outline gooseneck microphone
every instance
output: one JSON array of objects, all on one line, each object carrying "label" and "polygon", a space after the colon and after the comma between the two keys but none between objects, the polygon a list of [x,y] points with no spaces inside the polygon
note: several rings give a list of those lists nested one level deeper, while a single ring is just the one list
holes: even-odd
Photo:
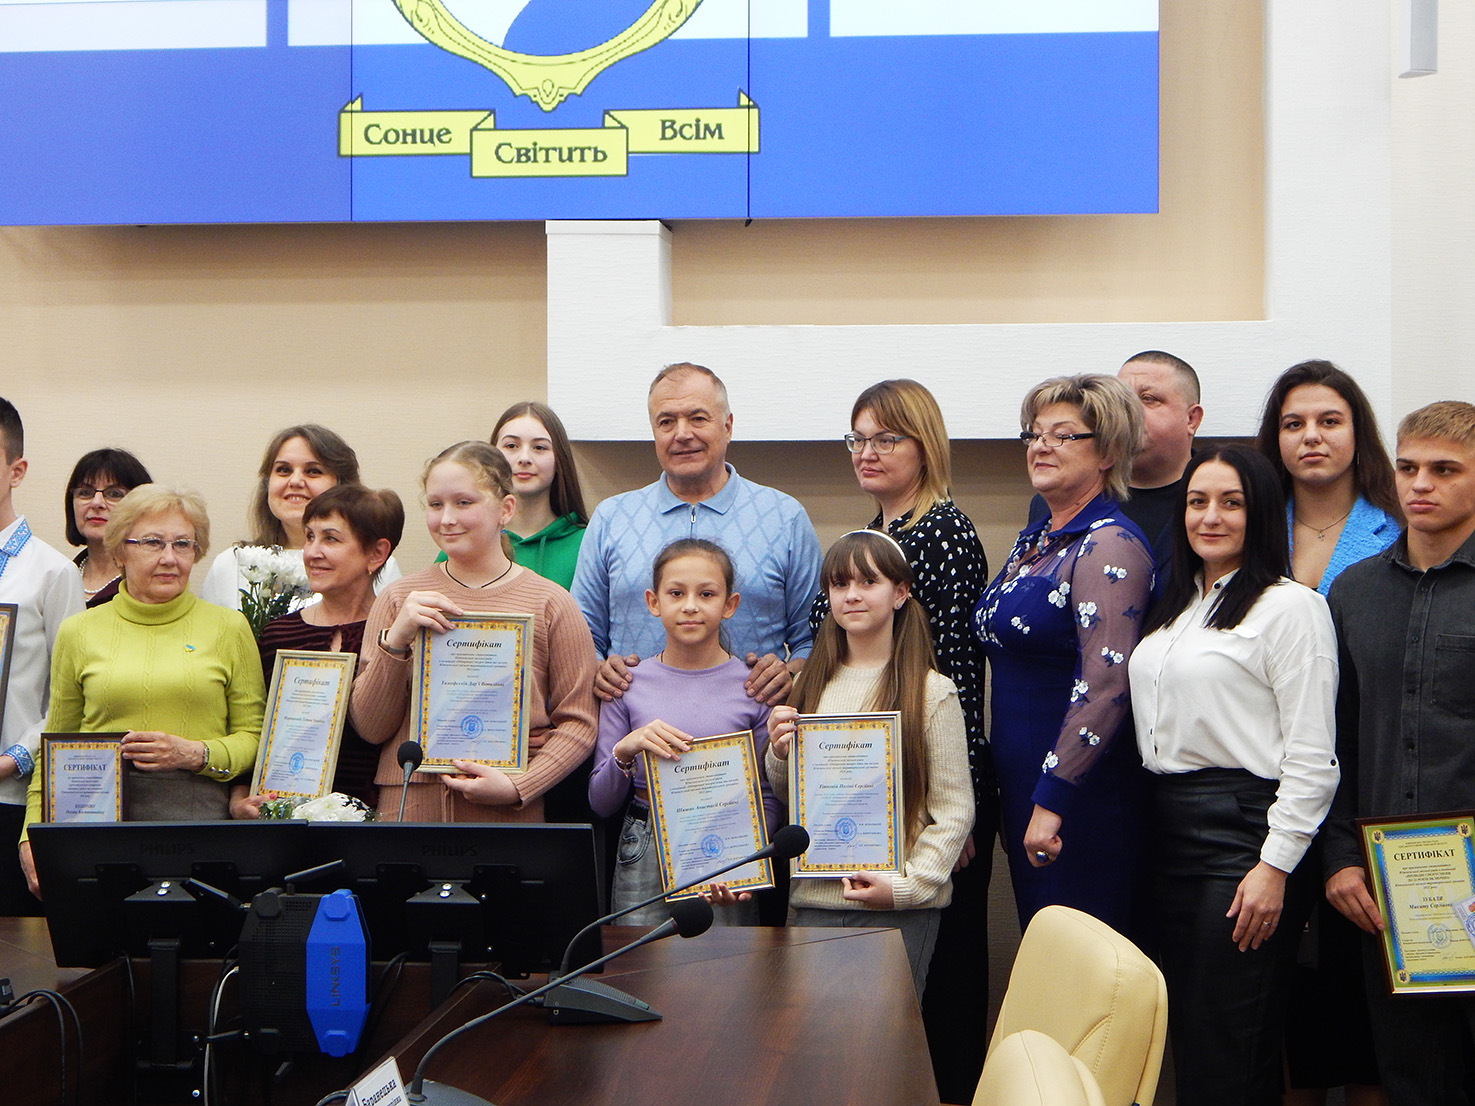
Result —
[{"label": "gooseneck microphone", "polygon": [[526,993],[485,1014],[466,1022],[437,1040],[423,1055],[406,1090],[408,1102],[418,1105],[428,1103],[438,1106],[487,1106],[484,1099],[452,1086],[425,1081],[425,1071],[436,1053],[450,1041],[515,1007],[533,1002],[559,986],[567,979],[575,978],[635,949],[676,934],[686,939],[702,934],[712,925],[713,910],[707,901],[699,898],[673,902],[668,920],[631,942],[577,969],[568,976],[552,979],[542,987]]},{"label": "gooseneck microphone", "polygon": [[718,876],[752,862],[772,857],[779,860],[789,860],[802,854],[809,846],[810,836],[802,825],[786,825],[777,831],[768,845],[740,859],[733,861],[681,886],[660,893],[635,904],[595,920],[579,931],[567,946],[559,967],[559,976],[567,973],[572,955],[580,940],[591,931],[670,896],[709,883]]},{"label": "gooseneck microphone", "polygon": [[408,790],[408,786],[411,776],[423,761],[423,749],[417,741],[407,740],[397,748],[397,760],[403,769],[403,786],[396,821],[402,822]]},{"label": "gooseneck microphone", "polygon": [[[655,1020],[661,1016],[645,1003],[610,985],[591,979],[574,979],[579,973],[568,974],[568,966],[574,950],[585,935],[603,925],[674,894],[708,883],[722,874],[752,862],[770,857],[785,861],[801,854],[808,848],[810,838],[803,826],[789,824],[777,831],[769,844],[746,856],[716,869],[684,885],[654,896],[592,922],[577,933],[563,955],[558,974],[550,976],[550,985],[558,983],[544,1001],[550,1022],[557,1024],[580,1024]],[[681,900],[672,904],[673,918],[677,904],[705,899]]]}]

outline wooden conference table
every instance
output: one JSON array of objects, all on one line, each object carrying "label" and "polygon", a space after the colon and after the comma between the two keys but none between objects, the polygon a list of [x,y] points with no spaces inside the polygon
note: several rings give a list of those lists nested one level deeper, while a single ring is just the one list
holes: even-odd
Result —
[{"label": "wooden conference table", "polygon": [[[600,979],[646,1002],[664,1015],[663,1021],[597,1026],[549,1026],[540,1010],[516,1010],[467,1033],[436,1053],[426,1077],[473,1092],[501,1106],[599,1103],[603,1106],[720,1102],[853,1106],[936,1106],[938,1098],[915,994],[899,934],[892,930],[723,928],[688,940],[672,938],[637,950],[609,965]],[[423,1052],[446,1031],[502,1003],[501,988],[485,983],[468,993],[453,997],[393,1049],[407,1084]],[[614,949],[643,931],[613,927],[605,932],[605,947]]]},{"label": "wooden conference table", "polygon": [[[541,1009],[516,1009],[446,1045],[431,1062],[427,1078],[473,1092],[500,1106],[578,1104],[658,1106],[665,1103],[741,1102],[812,1106],[937,1106],[938,1100],[918,1007],[899,934],[892,930],[718,928],[692,939],[671,938],[639,949],[609,964],[600,979],[652,1005],[665,1019],[646,1023],[582,1026],[549,1026]],[[88,1039],[88,1102],[110,1102],[126,1082],[120,1045],[130,1034],[121,961],[90,972],[55,968],[44,926],[38,919],[0,919],[0,976],[12,976],[18,993],[37,986],[57,989],[75,1001]],[[502,1003],[506,993],[495,983],[468,984],[415,1025],[413,1009],[425,993],[421,984],[397,993],[394,1009],[367,1054],[394,1054],[407,1083],[424,1052],[444,1033]],[[37,1102],[56,1101],[57,1029],[44,1007],[0,1019],[0,1086],[32,1092]],[[282,1101],[310,1103],[354,1077],[341,1060],[306,1065]],[[610,926],[604,934],[606,950],[625,944],[644,930]],[[213,978],[219,963],[199,961],[195,973],[205,981]]]}]

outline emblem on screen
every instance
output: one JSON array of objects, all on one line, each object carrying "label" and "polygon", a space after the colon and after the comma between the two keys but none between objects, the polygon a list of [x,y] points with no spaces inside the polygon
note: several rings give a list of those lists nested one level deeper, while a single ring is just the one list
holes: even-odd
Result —
[{"label": "emblem on screen", "polygon": [[570,95],[581,93],[601,71],[666,39],[689,19],[703,0],[654,0],[634,21],[600,44],[560,54],[532,54],[505,47],[509,34],[526,14],[537,15],[537,8],[555,9],[555,4],[529,0],[393,0],[397,7],[417,32],[437,47],[481,65],[501,78],[516,95],[525,95],[546,112],[551,111]]},{"label": "emblem on screen", "polygon": [[[755,154],[759,152],[759,107],[739,88],[735,106],[648,108],[605,107],[600,127],[499,127],[495,112],[481,108],[437,110],[365,110],[364,96],[357,96],[338,112],[340,157],[467,156],[472,178],[625,177],[630,173],[631,155]],[[663,42],[686,23],[704,0],[392,0],[400,13],[428,43],[485,67],[504,81],[513,96],[527,96],[547,114],[584,89],[605,69]]]}]

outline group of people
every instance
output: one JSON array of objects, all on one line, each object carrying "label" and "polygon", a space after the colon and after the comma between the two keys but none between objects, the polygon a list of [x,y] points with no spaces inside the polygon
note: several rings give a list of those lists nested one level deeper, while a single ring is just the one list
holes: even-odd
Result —
[{"label": "group of people", "polygon": [[[1037,494],[1027,526],[992,580],[975,527],[952,502],[949,440],[936,398],[915,380],[884,380],[856,398],[844,443],[877,515],[824,553],[798,501],[745,479],[725,460],[734,420],[721,379],[687,362],[662,369],[647,395],[660,478],[586,510],[566,431],[544,404],[516,404],[497,421],[489,442],[459,442],[433,457],[421,478],[426,524],[443,557],[404,576],[392,558],[405,518],[396,494],[362,487],[353,449],[322,426],[291,426],[271,441],[260,470],[250,539],[217,555],[196,599],[189,576],[209,550],[210,523],[197,495],[152,483],[142,463],[119,449],[87,454],[67,485],[67,538],[83,548],[74,565],[31,535],[10,500],[26,468],[19,414],[0,400],[0,436],[11,478],[0,492],[0,600],[18,606],[0,756],[0,816],[22,841],[2,908],[23,913],[39,893],[23,828],[41,816],[40,732],[122,731],[136,818],[255,818],[263,799],[246,786],[261,730],[265,679],[280,648],[352,651],[360,657],[334,789],[418,821],[607,820],[620,828],[611,899],[617,910],[659,892],[642,755],[677,760],[702,736],[751,731],[770,833],[786,818],[790,741],[803,714],[900,711],[902,722],[904,869],[793,883],[785,915],[792,925],[890,925],[900,930],[922,1006],[943,1101],[970,1101],[982,1059],[987,1003],[987,892],[995,835],[1003,842],[1021,923],[1052,902],[1089,911],[1151,949],[1167,976],[1180,1102],[1264,1103],[1345,1083],[1369,1101],[1469,1103],[1475,1070],[1475,998],[1388,999],[1372,936],[1384,925],[1369,893],[1352,819],[1475,806],[1475,744],[1465,739],[1475,697],[1475,406],[1445,401],[1414,412],[1399,425],[1396,468],[1385,453],[1370,404],[1351,376],[1325,361],[1302,362],[1275,382],[1254,443],[1192,449],[1203,415],[1195,372],[1173,355],[1149,350],[1110,374],[1050,378],[1027,391],[1020,418],[1027,474]],[[394,752],[408,735],[411,643],[468,610],[533,616],[531,760],[522,774],[457,760],[455,775],[403,775]],[[302,565],[303,593],[256,634],[238,614],[262,555]],[[717,883],[707,890],[726,922],[750,925],[773,908]],[[987,724],[984,666],[993,671]]]}]

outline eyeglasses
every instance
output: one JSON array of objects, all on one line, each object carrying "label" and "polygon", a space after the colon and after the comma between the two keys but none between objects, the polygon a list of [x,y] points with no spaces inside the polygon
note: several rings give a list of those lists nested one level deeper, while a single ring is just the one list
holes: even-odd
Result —
[{"label": "eyeglasses", "polygon": [[72,489],[72,494],[75,500],[82,502],[90,501],[100,492],[108,502],[115,503],[124,498],[128,493],[130,489],[117,485],[112,485],[102,488],[96,488],[86,485],[80,485]]},{"label": "eyeglasses", "polygon": [[878,434],[868,437],[851,433],[847,433],[844,438],[848,451],[854,454],[862,453],[868,442],[877,454],[889,454],[893,452],[897,444],[908,439],[910,436],[887,433]]},{"label": "eyeglasses", "polygon": [[154,556],[162,555],[166,547],[171,548],[175,554],[181,557],[193,557],[198,550],[198,543],[193,539],[180,538],[169,541],[155,537],[146,537],[140,539],[124,538],[124,544],[136,546],[142,549],[147,553]]},{"label": "eyeglasses", "polygon": [[1032,431],[1021,431],[1018,438],[1028,447],[1036,442],[1056,448],[1060,448],[1073,441],[1092,439],[1098,436],[1093,432],[1067,434],[1060,434],[1052,432],[1037,433]]}]

